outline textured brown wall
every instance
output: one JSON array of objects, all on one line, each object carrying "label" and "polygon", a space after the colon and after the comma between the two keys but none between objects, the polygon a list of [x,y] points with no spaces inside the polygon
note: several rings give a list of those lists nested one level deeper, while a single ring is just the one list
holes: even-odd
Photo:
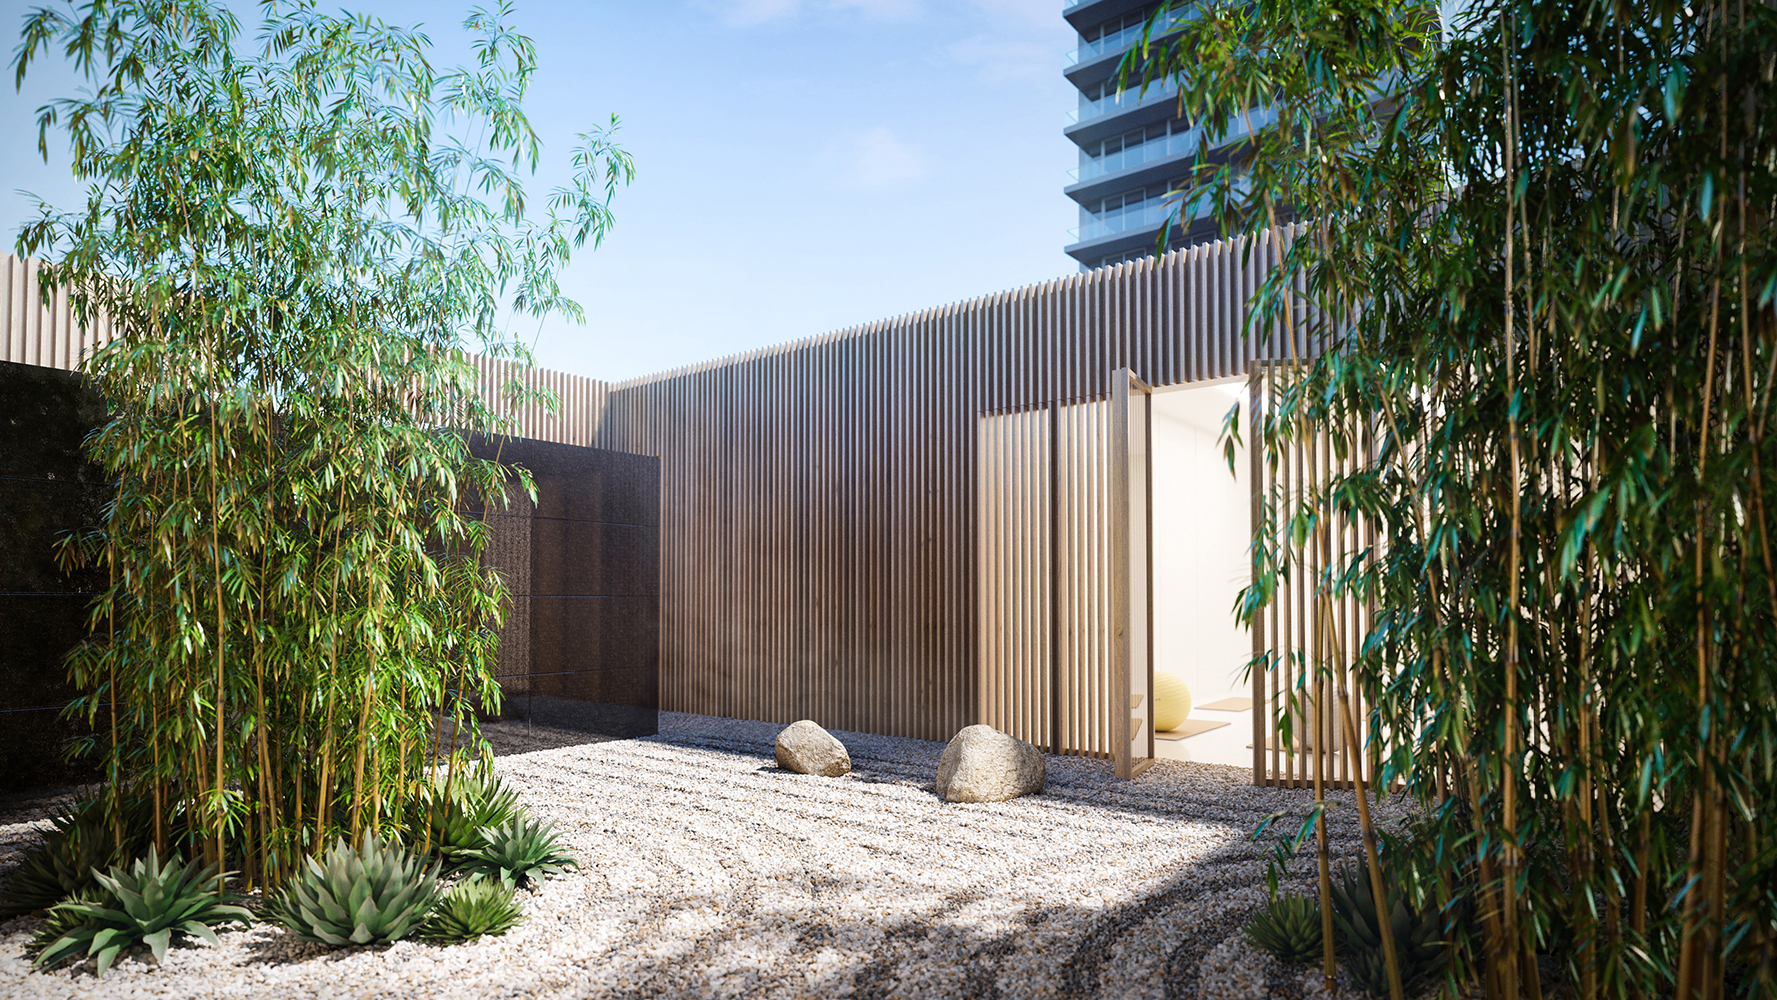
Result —
[{"label": "textured brown wall", "polygon": [[88,763],[71,764],[64,759],[68,742],[86,730],[59,717],[59,711],[76,693],[65,681],[64,656],[87,635],[87,613],[92,594],[103,581],[66,575],[57,565],[54,546],[63,532],[97,523],[114,489],[82,457],[83,436],[104,420],[104,406],[77,375],[44,367],[0,362],[0,526],[0,792],[90,780],[96,773]]},{"label": "textured brown wall", "polygon": [[534,505],[527,496],[489,515],[492,532],[487,559],[506,573],[514,603],[503,631],[499,670],[507,714],[541,724],[625,737],[655,734],[659,704],[660,578],[659,461],[651,457],[524,439],[476,440],[475,453],[529,469],[538,491]]}]

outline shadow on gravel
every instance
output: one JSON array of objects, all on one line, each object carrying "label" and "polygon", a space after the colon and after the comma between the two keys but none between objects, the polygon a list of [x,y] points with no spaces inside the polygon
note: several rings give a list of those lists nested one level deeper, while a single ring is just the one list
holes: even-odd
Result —
[{"label": "shadow on gravel", "polygon": [[489,744],[495,757],[613,742],[620,738],[534,725],[522,720],[502,720],[482,723],[480,727],[483,736]]},{"label": "shadow on gravel", "polygon": [[[1264,848],[1237,837],[1141,887],[1134,899],[1114,905],[1066,904],[1007,911],[993,870],[974,871],[947,894],[926,897],[927,901],[861,898],[854,873],[825,866],[819,840],[766,871],[750,845],[709,845],[721,870],[739,881],[719,899],[719,919],[709,921],[709,893],[668,884],[651,893],[649,912],[629,923],[610,949],[576,963],[594,975],[619,974],[628,981],[619,989],[570,992],[603,997],[733,997],[848,996],[862,1000],[907,998],[1114,1000],[1141,994],[1180,1000],[1228,996],[1227,982],[1205,981],[1205,959],[1236,935],[1263,898]],[[1202,781],[1186,766],[1164,763],[1134,782],[1115,782],[1102,761],[1050,757],[1049,793],[1001,805],[945,807],[991,814],[1024,809],[1102,810],[1169,821],[1227,822],[1246,828],[1265,811],[1288,811],[1297,823],[1312,804],[1308,792],[1231,788],[1224,776]],[[928,786],[943,745],[837,733],[852,752],[857,783]],[[791,776],[776,766],[769,739],[671,732],[638,740],[724,756],[748,774]],[[251,967],[340,962],[376,948],[325,949],[268,929],[243,942]],[[529,729],[501,733],[496,752],[512,754],[604,741]],[[1256,957],[1243,965],[1273,997],[1303,998],[1298,976]],[[1333,861],[1353,861],[1361,849],[1352,809],[1333,812]],[[926,836],[900,831],[910,843]],[[1298,864],[1298,879],[1313,867]]]},{"label": "shadow on gravel", "polygon": [[[763,940],[748,938],[758,904],[747,892],[723,899],[721,927],[705,933],[658,942],[671,959],[652,959],[636,953],[631,940],[583,965],[617,972],[627,983],[616,995],[628,997],[758,997],[847,996],[857,1000],[885,1000],[889,998],[987,1000],[1041,997],[1063,1000],[1107,1000],[1156,995],[1172,1000],[1221,1000],[1231,984],[1214,974],[1205,982],[1204,959],[1239,933],[1262,899],[1262,862],[1237,842],[1216,850],[1126,904],[1104,908],[1052,907],[1020,914],[1010,929],[984,927],[972,915],[984,898],[978,888],[962,888],[935,906],[902,918],[867,921],[828,916],[818,908]],[[1303,996],[1297,973],[1256,954],[1241,963],[1252,985],[1265,988],[1261,995],[1297,999]],[[825,978],[802,974],[835,947],[868,955]],[[817,906],[825,894],[845,885],[817,872],[807,873],[807,892]],[[677,904],[670,902],[646,921],[647,926],[682,925]],[[1354,841],[1338,844],[1335,860],[1356,858],[1359,845]],[[739,857],[721,860],[724,867],[745,865]]]},{"label": "shadow on gravel", "polygon": [[[988,874],[912,914],[888,899],[871,919],[840,915],[844,908],[829,902],[845,885],[805,857],[797,880],[813,905],[786,918],[782,911],[763,912],[756,887],[723,897],[718,927],[699,933],[652,942],[672,958],[653,958],[632,939],[585,963],[588,968],[619,970],[627,981],[617,995],[642,997],[846,995],[855,998],[989,998],[1052,997],[1078,1000],[1157,995],[1176,1000],[1226,996],[1237,984],[1204,973],[1204,958],[1238,935],[1262,901],[1267,843],[1255,844],[1243,837],[1221,845],[1144,889],[1135,900],[1112,906],[1056,906],[1019,913],[1010,924],[977,916],[994,894]],[[1048,791],[1004,805],[953,807],[959,809],[1099,810],[1145,819],[1230,825],[1247,834],[1265,813],[1283,812],[1277,829],[1293,831],[1313,806],[1311,792],[1241,786],[1233,769],[1164,761],[1135,782],[1115,782],[1108,761],[1050,756]],[[929,787],[944,744],[835,732],[853,758],[852,783]],[[745,773],[792,777],[775,763],[770,726],[741,724],[726,732],[670,730],[641,741],[728,757]],[[1297,1000],[1304,997],[1300,972],[1247,952],[1238,964],[1260,994]],[[706,896],[690,901],[669,897],[635,929],[639,938],[653,928],[694,926]],[[1334,864],[1355,862],[1362,848],[1354,809],[1337,807],[1330,813]],[[721,857],[719,868],[731,874],[749,867],[748,855]],[[1289,887],[1305,892],[1312,864],[1298,865]],[[827,979],[806,971],[821,966],[821,956],[842,956]],[[759,916],[771,916],[769,934],[756,929]]]}]

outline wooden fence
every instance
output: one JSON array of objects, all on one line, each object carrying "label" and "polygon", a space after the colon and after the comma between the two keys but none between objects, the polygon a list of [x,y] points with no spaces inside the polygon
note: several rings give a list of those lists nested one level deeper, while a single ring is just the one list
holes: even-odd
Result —
[{"label": "wooden fence", "polygon": [[[1377,610],[1372,602],[1336,592],[1329,579],[1361,551],[1374,552],[1382,540],[1373,522],[1335,517],[1325,499],[1307,492],[1330,474],[1348,474],[1371,458],[1368,428],[1358,427],[1339,448],[1325,427],[1299,427],[1292,446],[1281,461],[1269,462],[1260,448],[1248,449],[1254,532],[1281,553],[1286,575],[1253,635],[1253,655],[1265,658],[1265,669],[1254,671],[1254,770],[1261,783],[1303,788],[1312,787],[1317,777],[1333,788],[1350,788],[1355,774],[1371,781],[1378,761],[1363,752],[1368,745],[1367,704],[1352,682],[1352,668]],[[1297,365],[1281,362],[1262,366],[1250,383],[1251,413],[1264,414]],[[1304,538],[1293,538],[1286,523],[1266,524],[1266,508],[1284,520],[1306,498],[1321,512]],[[1358,743],[1346,740],[1344,712],[1349,711]],[[1256,425],[1247,440],[1260,440]]]},{"label": "wooden fence", "polygon": [[547,389],[555,395],[556,405],[551,407],[540,401],[532,401],[507,408],[516,421],[519,436],[538,440],[589,447],[596,446],[602,418],[610,388],[610,383],[588,377],[539,368],[522,369],[510,362],[478,356],[471,359],[479,374],[481,392],[490,402],[508,399],[504,388],[516,378],[534,388]]},{"label": "wooden fence", "polygon": [[1128,704],[1110,692],[1117,589],[1109,557],[1112,374],[1125,367],[1157,387],[1246,374],[1256,360],[1288,356],[1280,342],[1242,337],[1243,304],[1255,289],[1273,249],[1263,240],[1207,245],[618,384],[611,389],[599,446],[661,456],[663,473],[662,705],[678,710],[780,721],[811,717],[830,727],[939,739],[980,721],[1057,752],[1110,755],[1116,714]]},{"label": "wooden fence", "polygon": [[61,289],[45,296],[41,290],[39,262],[0,253],[0,343],[5,351],[0,360],[65,370],[75,370],[85,354],[109,341],[111,330],[102,323],[89,330],[76,323],[67,292]]},{"label": "wooden fence", "polygon": [[[619,383],[534,369],[521,374],[560,395],[556,413],[534,405],[515,413],[522,436],[657,456],[662,461],[661,708],[781,722],[807,717],[833,728],[944,740],[967,724],[983,722],[1056,752],[1110,756],[1129,702],[1111,691],[1129,579],[1116,579],[1112,476],[1119,455],[1111,389],[1124,368],[1154,387],[1251,374],[1275,359],[1306,356],[1308,344],[1290,350],[1279,335],[1243,337],[1244,309],[1275,251],[1265,237],[1206,245]],[[1309,574],[1297,574],[1255,641],[1255,650],[1278,649],[1274,670],[1255,676],[1255,776],[1294,784],[1308,773],[1309,741],[1268,738],[1318,639],[1302,608]],[[64,300],[41,301],[29,262],[0,257],[6,359],[67,368],[101,340],[75,331]],[[514,373],[505,363],[477,361],[489,395]],[[1284,479],[1260,477],[1258,489],[1289,489],[1312,469],[1304,465]]]},{"label": "wooden fence", "polygon": [[[0,344],[5,348],[0,360],[66,370],[76,370],[84,356],[112,339],[110,326],[99,323],[93,331],[78,325],[66,290],[55,290],[46,295],[41,288],[39,262],[0,253]],[[520,369],[511,363],[481,356],[471,359],[480,377],[482,391],[489,400],[505,399],[504,386],[517,374],[534,386],[551,390],[560,402],[553,410],[538,401],[510,408],[523,437],[591,447],[596,441],[609,383],[593,378],[537,368]]]}]

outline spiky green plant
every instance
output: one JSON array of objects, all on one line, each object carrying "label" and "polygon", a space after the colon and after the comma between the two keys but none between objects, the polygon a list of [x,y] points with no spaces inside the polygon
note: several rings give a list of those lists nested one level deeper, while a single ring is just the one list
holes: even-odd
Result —
[{"label": "spiky green plant", "polygon": [[176,853],[163,867],[152,845],[145,859],[138,859],[127,872],[113,867],[108,874],[96,874],[96,899],[79,895],[52,908],[52,919],[68,928],[40,951],[35,963],[40,967],[50,967],[85,954],[97,959],[97,974],[102,977],[124,948],[145,943],[159,962],[171,946],[191,937],[218,942],[212,928],[229,923],[251,923],[252,914],[220,892],[215,867],[188,868]]},{"label": "spiky green plant", "polygon": [[483,830],[509,825],[519,819],[520,807],[516,793],[504,787],[488,762],[484,761],[473,770],[455,774],[439,773],[420,787],[415,804],[416,828],[410,836],[414,843],[428,845],[431,852],[443,862],[447,871],[461,867],[470,851],[485,845]]},{"label": "spiky green plant", "polygon": [[27,852],[0,889],[0,917],[9,917],[48,908],[70,896],[94,885],[94,871],[114,862],[112,846],[97,837],[78,835],[58,826]]},{"label": "spiky green plant", "polygon": [[[1383,996],[1390,994],[1382,936],[1384,930],[1367,876],[1360,877],[1353,868],[1345,868],[1332,886],[1334,909],[1333,915],[1343,957],[1355,981],[1372,995]],[[1414,907],[1406,901],[1406,892],[1390,892],[1388,930],[1393,935],[1403,988],[1411,990],[1442,970],[1449,954],[1445,923],[1435,906]]]},{"label": "spiky green plant", "polygon": [[[45,913],[43,924],[26,945],[26,952],[33,956],[39,955],[58,939],[89,922],[89,918],[80,909],[53,905]],[[103,898],[96,883],[75,890],[58,902],[72,904],[102,904]]]},{"label": "spiky green plant", "polygon": [[554,831],[553,824],[545,825],[528,815],[521,815],[511,823],[482,830],[484,844],[465,853],[463,867],[466,872],[493,877],[515,886],[524,886],[534,877],[541,878],[578,866],[576,860],[563,849]]},{"label": "spiky green plant", "polygon": [[514,897],[513,887],[499,880],[471,877],[452,886],[445,894],[421,927],[417,935],[420,939],[436,943],[455,943],[473,940],[483,935],[502,935],[523,920],[522,909]]},{"label": "spiky green plant", "polygon": [[79,891],[96,885],[94,873],[125,862],[146,848],[152,828],[152,805],[145,800],[125,794],[117,804],[118,815],[112,816],[111,804],[101,798],[84,800],[51,818],[52,828],[36,846],[30,848],[0,888],[0,918],[46,909]]},{"label": "spiky green plant", "polygon": [[1312,898],[1297,896],[1273,897],[1243,929],[1248,942],[1285,962],[1295,963],[1315,960],[1323,954],[1322,918],[1318,902]]},{"label": "spiky green plant", "polygon": [[319,862],[307,857],[305,869],[279,894],[272,909],[276,919],[303,939],[333,945],[390,943],[408,935],[428,914],[439,898],[438,867],[426,868],[422,860],[396,842],[385,842],[367,830],[356,849],[341,836]]}]

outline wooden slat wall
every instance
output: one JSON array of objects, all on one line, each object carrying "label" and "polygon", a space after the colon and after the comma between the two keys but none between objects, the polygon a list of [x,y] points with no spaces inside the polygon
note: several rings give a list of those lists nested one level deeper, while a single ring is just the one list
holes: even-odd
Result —
[{"label": "wooden slat wall", "polygon": [[[0,360],[68,370],[76,370],[85,354],[111,341],[113,330],[100,323],[95,334],[77,325],[66,291],[59,291],[45,298],[39,285],[40,262],[0,253],[0,342],[5,348]],[[526,368],[522,373],[529,384],[554,390],[561,404],[554,414],[538,402],[514,407],[519,436],[589,447],[595,442],[610,383],[599,380],[540,368]],[[478,357],[472,359],[480,377],[482,393],[491,401],[506,398],[505,387],[519,367],[501,360]]]},{"label": "wooden slat wall", "polygon": [[541,402],[525,402],[508,408],[517,423],[517,436],[545,441],[591,447],[595,444],[611,383],[582,376],[534,367],[524,368],[506,361],[477,356],[471,358],[480,378],[480,390],[484,398],[495,403],[513,398],[507,388],[515,380],[532,387],[552,390],[560,404],[553,412]]},{"label": "wooden slat wall", "polygon": [[[1113,658],[1111,519],[1110,449],[1112,420],[1108,400],[1055,404],[1049,408],[1058,446],[1053,488],[1055,513],[1052,548],[1056,564],[1052,588],[1057,627],[1049,650],[1037,650],[1037,659],[983,658],[982,671],[1002,675],[1051,671],[1058,693],[1054,714],[1060,717],[1060,734],[1050,742],[1058,751],[1110,755],[1113,736],[1112,705],[1126,707],[1123,698],[1112,698]],[[981,462],[991,463],[996,456],[982,455]]]},{"label": "wooden slat wall", "polygon": [[0,253],[0,347],[4,347],[0,360],[66,370],[75,370],[85,354],[109,341],[111,332],[106,324],[98,324],[92,332],[82,328],[76,323],[67,291],[58,291],[45,298],[39,279],[40,262]]},{"label": "wooden slat wall", "polygon": [[[783,722],[808,716],[829,727],[937,739],[979,721],[1060,752],[1109,755],[1111,732],[1110,651],[1107,379],[1125,366],[1156,387],[1247,374],[1254,361],[1291,356],[1279,337],[1243,338],[1243,311],[1275,250],[1264,238],[1207,245],[616,384],[534,368],[522,374],[562,397],[557,414],[532,405],[515,413],[523,437],[660,456],[663,476],[661,708]],[[39,304],[29,262],[0,257],[1,321],[9,359],[71,368],[95,341],[77,337],[64,303]],[[478,358],[485,393],[496,393],[513,372],[507,363]]]},{"label": "wooden slat wall", "polygon": [[[1372,625],[1375,607],[1354,597],[1320,594],[1329,567],[1344,567],[1355,553],[1379,544],[1374,524],[1324,517],[1300,544],[1290,536],[1286,518],[1308,489],[1331,473],[1349,473],[1365,456],[1370,439],[1361,427],[1353,437],[1354,449],[1341,456],[1323,427],[1307,431],[1286,461],[1269,464],[1255,450],[1250,464],[1255,492],[1255,530],[1268,530],[1259,524],[1259,504],[1268,501],[1286,522],[1273,528],[1271,543],[1284,551],[1290,567],[1255,639],[1254,652],[1269,655],[1269,669],[1254,672],[1254,782],[1289,787],[1312,787],[1317,776],[1334,788],[1351,787],[1354,771],[1371,781],[1376,763],[1348,750],[1337,692],[1346,691],[1360,748],[1367,744],[1366,703],[1351,690],[1349,678],[1362,638]],[[1254,386],[1255,413],[1263,413],[1294,365],[1265,365]],[[1292,723],[1290,739],[1281,736],[1286,710]],[[1259,439],[1255,426],[1248,441]]]},{"label": "wooden slat wall", "polygon": [[1125,365],[1155,386],[1246,374],[1253,359],[1288,356],[1280,343],[1242,338],[1243,303],[1255,290],[1272,248],[1263,240],[1208,245],[613,385],[598,445],[662,457],[663,480],[662,708],[781,722],[810,717],[829,727],[938,739],[978,721],[1063,752],[1106,754],[1110,748],[1108,543],[1105,490],[1109,422],[1104,402],[1110,374]]}]

